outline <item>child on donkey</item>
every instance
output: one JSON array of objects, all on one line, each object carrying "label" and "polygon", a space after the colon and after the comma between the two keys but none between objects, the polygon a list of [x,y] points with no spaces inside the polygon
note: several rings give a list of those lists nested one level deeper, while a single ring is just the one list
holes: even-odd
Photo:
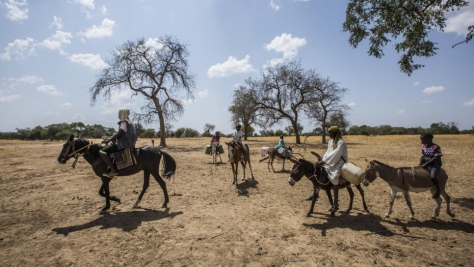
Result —
[{"label": "child on donkey", "polygon": [[430,171],[430,177],[432,181],[436,188],[436,192],[433,196],[434,199],[438,199],[440,196],[440,190],[439,183],[437,179],[437,175],[442,165],[441,156],[443,156],[440,146],[432,142],[434,136],[430,133],[425,133],[420,135],[420,140],[422,144],[421,156],[420,160],[419,165],[426,169]]}]

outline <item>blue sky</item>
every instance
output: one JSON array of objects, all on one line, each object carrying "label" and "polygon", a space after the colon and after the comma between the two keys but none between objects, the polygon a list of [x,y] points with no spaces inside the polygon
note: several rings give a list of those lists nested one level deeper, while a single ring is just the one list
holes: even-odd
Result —
[{"label": "blue sky", "polygon": [[[363,41],[356,50],[350,47],[348,41],[349,34],[342,31],[347,1],[295,0],[105,0],[0,0],[0,96],[1,132],[65,122],[69,123],[81,121],[87,125],[97,124],[116,128],[118,109],[126,107],[136,111],[144,99],[140,97],[131,97],[130,91],[123,90],[108,102],[100,99],[91,107],[89,91],[115,48],[129,40],[156,38],[171,34],[189,47],[191,71],[197,76],[194,102],[186,102],[184,115],[172,124],[174,130],[185,126],[202,132],[206,122],[215,125],[217,130],[227,133],[234,132],[228,109],[231,103],[233,91],[249,77],[260,77],[260,70],[275,63],[299,60],[305,69],[313,69],[349,90],[343,102],[351,107],[348,119],[352,125],[378,126],[386,124],[405,127],[428,127],[435,122],[457,122],[460,129],[470,129],[474,124],[474,41],[451,48],[455,44],[463,40],[467,32],[467,25],[474,25],[474,7],[470,6],[450,14],[445,32],[433,31],[429,38],[438,43],[439,49],[435,57],[415,59],[426,66],[409,76],[400,72],[397,62],[400,56],[393,48],[394,41],[384,49],[385,57],[378,59],[367,55],[368,43]],[[316,127],[306,118],[302,123],[306,132]],[[290,122],[282,122],[276,129],[284,129]],[[159,129],[157,124],[144,127]]]}]

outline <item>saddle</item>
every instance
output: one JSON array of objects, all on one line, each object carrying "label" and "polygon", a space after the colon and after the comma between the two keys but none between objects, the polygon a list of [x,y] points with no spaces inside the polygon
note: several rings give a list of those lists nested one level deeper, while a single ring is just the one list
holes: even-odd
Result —
[{"label": "saddle", "polygon": [[114,163],[119,173],[123,172],[128,171],[135,168],[137,163],[135,154],[136,150],[133,148],[127,148],[122,150],[109,153],[112,163]]}]

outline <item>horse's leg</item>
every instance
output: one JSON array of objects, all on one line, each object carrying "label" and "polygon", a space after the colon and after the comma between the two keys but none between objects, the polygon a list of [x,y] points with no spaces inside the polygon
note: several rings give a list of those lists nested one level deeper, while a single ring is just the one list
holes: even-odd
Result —
[{"label": "horse's leg", "polygon": [[411,216],[409,218],[410,220],[414,220],[414,215],[415,215],[414,211],[412,207],[412,203],[409,195],[409,191],[407,189],[406,191],[402,191],[404,195],[406,201],[411,213]]},{"label": "horse's leg", "polygon": [[100,211],[100,214],[102,214],[106,212],[106,211],[110,209],[110,197],[109,186],[110,178],[106,177],[102,177],[102,185],[99,191],[99,195],[105,197],[106,203],[105,207]]},{"label": "horse's leg", "polygon": [[140,201],[141,203],[142,198],[146,191],[149,186],[149,182],[150,172],[146,170],[144,170],[144,177],[142,189],[141,193],[140,193],[138,198],[136,202],[133,206],[132,208],[138,208],[139,206]]},{"label": "horse's leg", "polygon": [[273,165],[274,157],[274,155],[272,154],[269,159],[269,164],[271,164],[271,169],[272,167],[273,172],[275,172]]},{"label": "horse's leg", "polygon": [[441,203],[442,205],[442,200],[439,196],[438,198],[434,199],[437,205],[436,204],[435,213],[431,216],[431,220],[436,220],[440,213]]},{"label": "horse's leg", "polygon": [[[162,189],[163,190],[164,198],[165,198],[162,208],[167,208],[167,204],[169,203],[169,195],[168,195],[166,183],[159,174],[159,170],[157,169],[158,170],[153,170],[150,172],[154,178],[158,183]],[[148,173],[148,179],[146,180],[149,180],[149,175]]]},{"label": "horse's leg", "polygon": [[365,199],[364,192],[360,184],[355,186],[358,190],[359,191],[362,198],[364,209],[367,212],[369,212],[368,208],[366,204]]},{"label": "horse's leg", "polygon": [[393,208],[394,201],[396,196],[397,192],[394,188],[391,188],[391,199],[389,203],[389,209],[385,215],[383,216],[386,218],[387,218],[391,215]]},{"label": "horse's leg", "polygon": [[345,212],[345,213],[349,213],[352,208],[353,205],[354,193],[352,189],[350,183],[347,187],[347,190],[349,194],[350,198],[350,202],[349,207]]}]

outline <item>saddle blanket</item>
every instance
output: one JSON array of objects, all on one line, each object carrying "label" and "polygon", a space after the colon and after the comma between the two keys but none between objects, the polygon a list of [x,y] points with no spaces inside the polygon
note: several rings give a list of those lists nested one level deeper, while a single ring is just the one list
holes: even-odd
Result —
[{"label": "saddle blanket", "polygon": [[124,149],[124,150],[113,152],[111,156],[112,160],[115,164],[119,172],[128,171],[126,170],[132,169],[137,162],[131,151],[131,149]]},{"label": "saddle blanket", "polygon": [[268,149],[269,151],[270,147],[262,147],[261,150],[261,157],[265,157],[268,153]]}]

